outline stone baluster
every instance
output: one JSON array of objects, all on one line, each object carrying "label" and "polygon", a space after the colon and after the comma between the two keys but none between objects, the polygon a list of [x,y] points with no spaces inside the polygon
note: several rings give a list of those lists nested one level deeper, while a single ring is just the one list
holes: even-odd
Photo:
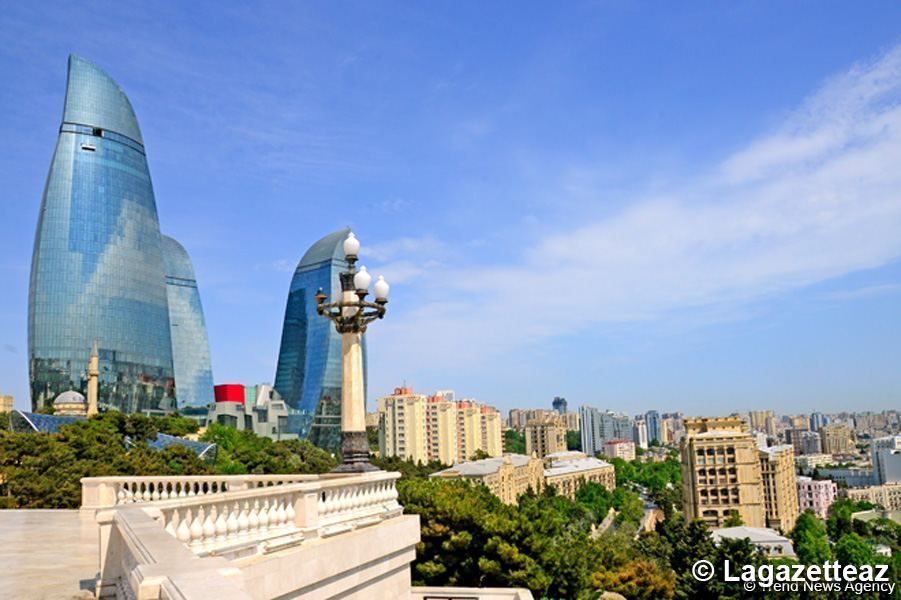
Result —
[{"label": "stone baluster", "polygon": [[294,506],[294,498],[289,495],[286,499],[286,503],[285,512],[286,518],[285,525],[289,527],[293,527],[295,523],[296,513]]},{"label": "stone baluster", "polygon": [[202,507],[197,507],[192,510],[192,516],[190,528],[190,540],[189,545],[194,546],[200,545],[203,540],[203,518]]},{"label": "stone baluster", "polygon": [[176,531],[176,536],[178,540],[184,543],[188,543],[190,541],[191,537],[190,529],[188,525],[189,512],[187,510],[184,518],[183,519],[176,508],[175,513],[175,517],[179,522]]},{"label": "stone baluster", "polygon": [[254,498],[253,503],[248,516],[248,521],[249,533],[252,535],[258,531],[260,525],[259,516],[259,506],[258,501]]},{"label": "stone baluster", "polygon": [[228,516],[226,521],[227,525],[227,538],[232,539],[236,537],[238,528],[236,515],[237,509],[237,503],[235,503],[230,508],[227,502],[226,505],[226,509],[228,512]]},{"label": "stone baluster", "polygon": [[204,512],[203,533],[203,539],[206,544],[211,544],[214,542],[216,535],[216,526],[214,514],[213,515],[215,509],[214,505],[210,505],[209,507],[205,508]]},{"label": "stone baluster", "polygon": [[216,507],[217,517],[215,523],[215,527],[216,541],[219,542],[225,540],[228,531],[227,522],[224,514],[225,510],[225,503],[215,505]]},{"label": "stone baluster", "polygon": [[239,514],[237,518],[237,526],[238,530],[237,532],[239,537],[247,536],[249,532],[249,525],[247,500],[239,501]]},{"label": "stone baluster", "polygon": [[269,527],[269,500],[264,498],[261,506],[260,507],[260,513],[259,517],[260,523],[260,531],[266,531]]},{"label": "stone baluster", "polygon": [[163,513],[163,518],[165,521],[165,531],[174,537],[177,537],[178,515],[177,509],[175,509],[170,512],[167,511]]}]

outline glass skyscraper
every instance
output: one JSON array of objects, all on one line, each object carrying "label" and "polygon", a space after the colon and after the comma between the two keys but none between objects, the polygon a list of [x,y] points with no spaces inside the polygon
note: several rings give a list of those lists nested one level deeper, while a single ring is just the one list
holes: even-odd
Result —
[{"label": "glass skyscraper", "polygon": [[[71,55],[63,117],[42,200],[35,239],[29,294],[29,360],[32,404],[35,409],[46,406],[62,391],[85,389],[86,370],[93,341],[97,341],[100,364],[98,406],[130,412],[175,409],[176,386],[163,245],[152,186],[140,128],[128,98],[112,78],[89,61]],[[186,329],[203,323],[199,311]],[[209,364],[205,334],[202,345],[207,353],[198,360]],[[204,367],[187,366],[185,373],[204,371]],[[192,348],[191,343],[178,342],[179,348]]]},{"label": "glass skyscraper", "polygon": [[[350,230],[344,229],[328,235],[317,242],[306,252],[295,270],[289,291],[274,387],[289,406],[289,430],[325,449],[334,450],[340,446],[340,414],[342,367],[342,342],[331,321],[317,314],[315,296],[320,286],[332,302],[341,296],[339,273],[348,268],[342,246]],[[366,373],[366,348],[364,335],[363,349],[364,377]]]},{"label": "glass skyscraper", "polygon": [[161,236],[165,268],[167,294],[177,401],[179,408],[205,406],[214,402],[213,381],[207,332],[199,293],[192,263],[188,254],[181,244],[167,236]]}]

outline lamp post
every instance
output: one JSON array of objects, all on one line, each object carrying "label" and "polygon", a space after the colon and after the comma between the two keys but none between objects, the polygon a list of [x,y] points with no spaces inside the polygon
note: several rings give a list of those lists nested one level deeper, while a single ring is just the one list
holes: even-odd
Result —
[{"label": "lamp post", "polygon": [[347,473],[379,470],[369,462],[369,447],[365,425],[365,396],[361,339],[369,323],[385,315],[389,285],[380,275],[374,286],[374,302],[366,301],[372,277],[363,265],[358,272],[356,266],[360,244],[351,231],[343,245],[349,270],[340,273],[341,299],[328,303],[328,297],[321,287],[315,296],[318,314],[326,317],[333,322],[342,339],[341,451],[343,462],[333,471]]}]

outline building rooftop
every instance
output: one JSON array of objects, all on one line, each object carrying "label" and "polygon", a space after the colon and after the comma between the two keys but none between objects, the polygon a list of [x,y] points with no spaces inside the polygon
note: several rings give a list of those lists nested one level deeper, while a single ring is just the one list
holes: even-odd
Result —
[{"label": "building rooftop", "polygon": [[[25,433],[37,432],[42,433],[54,434],[59,432],[60,427],[86,420],[84,417],[72,416],[48,415],[16,410],[12,414],[11,424],[14,431]],[[214,458],[216,448],[216,444],[189,440],[184,438],[158,433],[155,440],[148,440],[147,444],[150,448],[161,450],[173,444],[182,446],[194,451],[201,458]]]},{"label": "building rooftop", "polygon": [[705,438],[728,437],[750,437],[749,432],[729,430],[711,430],[700,433],[691,434],[690,437],[695,438]]},{"label": "building rooftop", "polygon": [[592,457],[586,457],[577,459],[565,460],[559,460],[553,463],[551,467],[545,469],[544,473],[546,477],[550,477],[608,467],[612,467],[611,463]]},{"label": "building rooftop", "polygon": [[771,454],[776,454],[783,451],[792,450],[795,448],[791,445],[782,444],[784,445],[780,445],[772,446],[765,448],[760,448],[760,451],[765,452]]},{"label": "building rooftop", "polygon": [[714,541],[721,539],[748,539],[753,543],[791,543],[790,539],[781,535],[773,529],[755,527],[740,526],[734,527],[715,529],[711,532]]},{"label": "building rooftop", "polygon": [[520,467],[528,465],[531,458],[528,456],[517,454],[505,454],[505,456],[460,463],[456,464],[452,467],[432,474],[432,476],[438,476],[456,474],[469,477],[490,475],[497,472],[500,467],[506,462],[512,463],[514,467]]}]

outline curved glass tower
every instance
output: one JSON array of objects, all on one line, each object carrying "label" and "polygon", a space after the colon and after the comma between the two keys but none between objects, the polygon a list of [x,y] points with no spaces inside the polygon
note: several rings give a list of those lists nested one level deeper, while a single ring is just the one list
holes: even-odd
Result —
[{"label": "curved glass tower", "polygon": [[176,398],[179,408],[205,406],[214,403],[213,380],[207,331],[204,319],[200,296],[191,259],[182,245],[171,237],[161,236],[165,271],[174,368]]},{"label": "curved glass tower", "polygon": [[174,378],[162,243],[156,206],[141,134],[131,103],[115,81],[90,62],[71,55],[63,118],[42,201],[35,240],[29,294],[29,357],[32,404],[35,409],[48,405],[57,394],[70,389],[85,391],[85,374],[93,340],[98,344],[100,365],[98,405],[128,412],[174,409]]},{"label": "curved glass tower", "polygon": [[[329,320],[317,314],[315,296],[320,286],[332,300],[341,296],[339,273],[348,267],[342,246],[350,230],[345,228],[321,239],[306,252],[295,270],[289,291],[274,388],[293,410],[289,413],[289,430],[307,438],[319,447],[334,451],[340,446],[340,415],[342,368],[342,339]],[[366,371],[366,349],[364,336],[363,348],[364,370],[364,382]]]}]

